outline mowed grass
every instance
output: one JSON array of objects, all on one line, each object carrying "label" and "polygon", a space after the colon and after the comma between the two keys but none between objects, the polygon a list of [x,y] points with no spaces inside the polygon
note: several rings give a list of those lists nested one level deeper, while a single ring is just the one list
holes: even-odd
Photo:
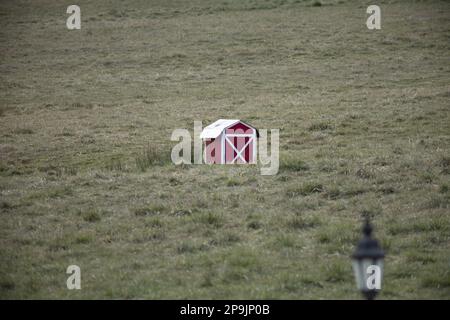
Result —
[{"label": "mowed grass", "polygon": [[[368,31],[365,25],[367,1],[236,1],[77,1],[82,10],[82,30],[69,32],[65,27],[66,5],[41,1],[0,2],[0,27],[0,298],[207,298],[360,299],[355,287],[349,258],[360,235],[361,217],[370,216],[375,224],[375,234],[387,252],[381,299],[450,299],[450,116],[449,97],[450,3],[443,1],[378,1],[382,11],[382,31]],[[241,118],[261,129],[280,128],[280,172],[274,176],[261,176],[258,166],[172,165],[170,159],[172,129],[185,128],[192,132],[195,119],[207,124],[219,118]],[[66,268],[73,263],[81,267],[81,290],[66,290]]]}]

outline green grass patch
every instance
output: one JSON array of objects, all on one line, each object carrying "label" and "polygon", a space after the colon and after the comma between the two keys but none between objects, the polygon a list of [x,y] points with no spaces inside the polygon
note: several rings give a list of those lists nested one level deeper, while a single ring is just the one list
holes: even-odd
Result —
[{"label": "green grass patch", "polygon": [[306,171],[310,169],[310,167],[303,161],[293,156],[282,156],[281,159],[279,169],[282,171],[288,171],[297,172]]},{"label": "green grass patch", "polygon": [[286,193],[289,197],[293,198],[302,195],[300,196],[305,196],[310,195],[316,193],[320,193],[324,191],[324,187],[322,184],[318,183],[311,182],[309,183],[305,183],[299,186],[294,186],[287,188]]},{"label": "green grass patch", "polygon": [[149,168],[156,166],[161,166],[172,163],[171,162],[170,152],[163,151],[159,148],[152,146],[148,145],[148,146],[144,148],[139,155],[135,157],[135,163],[138,170],[145,172]]},{"label": "green grass patch", "polygon": [[137,216],[150,216],[162,214],[168,212],[168,208],[164,205],[160,204],[152,204],[154,205],[150,205],[133,209],[133,213]]}]

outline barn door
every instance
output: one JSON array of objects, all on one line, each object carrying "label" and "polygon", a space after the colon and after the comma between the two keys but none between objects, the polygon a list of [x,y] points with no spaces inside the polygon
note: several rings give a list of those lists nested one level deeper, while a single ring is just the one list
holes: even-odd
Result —
[{"label": "barn door", "polygon": [[254,134],[225,134],[225,163],[233,164],[236,163],[248,163],[252,160],[250,160],[251,149],[253,145],[254,139]]}]

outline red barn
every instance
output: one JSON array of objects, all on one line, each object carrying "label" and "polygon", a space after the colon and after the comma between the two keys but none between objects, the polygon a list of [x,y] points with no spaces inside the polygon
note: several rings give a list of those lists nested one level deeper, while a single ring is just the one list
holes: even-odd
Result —
[{"label": "red barn", "polygon": [[252,164],[256,163],[257,155],[257,140],[259,134],[257,129],[239,120],[220,119],[204,128],[200,136],[204,143],[204,155],[205,163],[227,164],[242,163]]}]

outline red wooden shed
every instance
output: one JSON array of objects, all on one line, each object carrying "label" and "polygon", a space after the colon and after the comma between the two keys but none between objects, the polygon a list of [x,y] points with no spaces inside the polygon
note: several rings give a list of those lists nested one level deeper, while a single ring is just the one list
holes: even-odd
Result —
[{"label": "red wooden shed", "polygon": [[242,163],[252,164],[256,163],[257,155],[257,139],[259,136],[258,130],[250,125],[240,120],[220,119],[204,128],[200,136],[204,143],[204,155],[205,163],[227,164]]}]

